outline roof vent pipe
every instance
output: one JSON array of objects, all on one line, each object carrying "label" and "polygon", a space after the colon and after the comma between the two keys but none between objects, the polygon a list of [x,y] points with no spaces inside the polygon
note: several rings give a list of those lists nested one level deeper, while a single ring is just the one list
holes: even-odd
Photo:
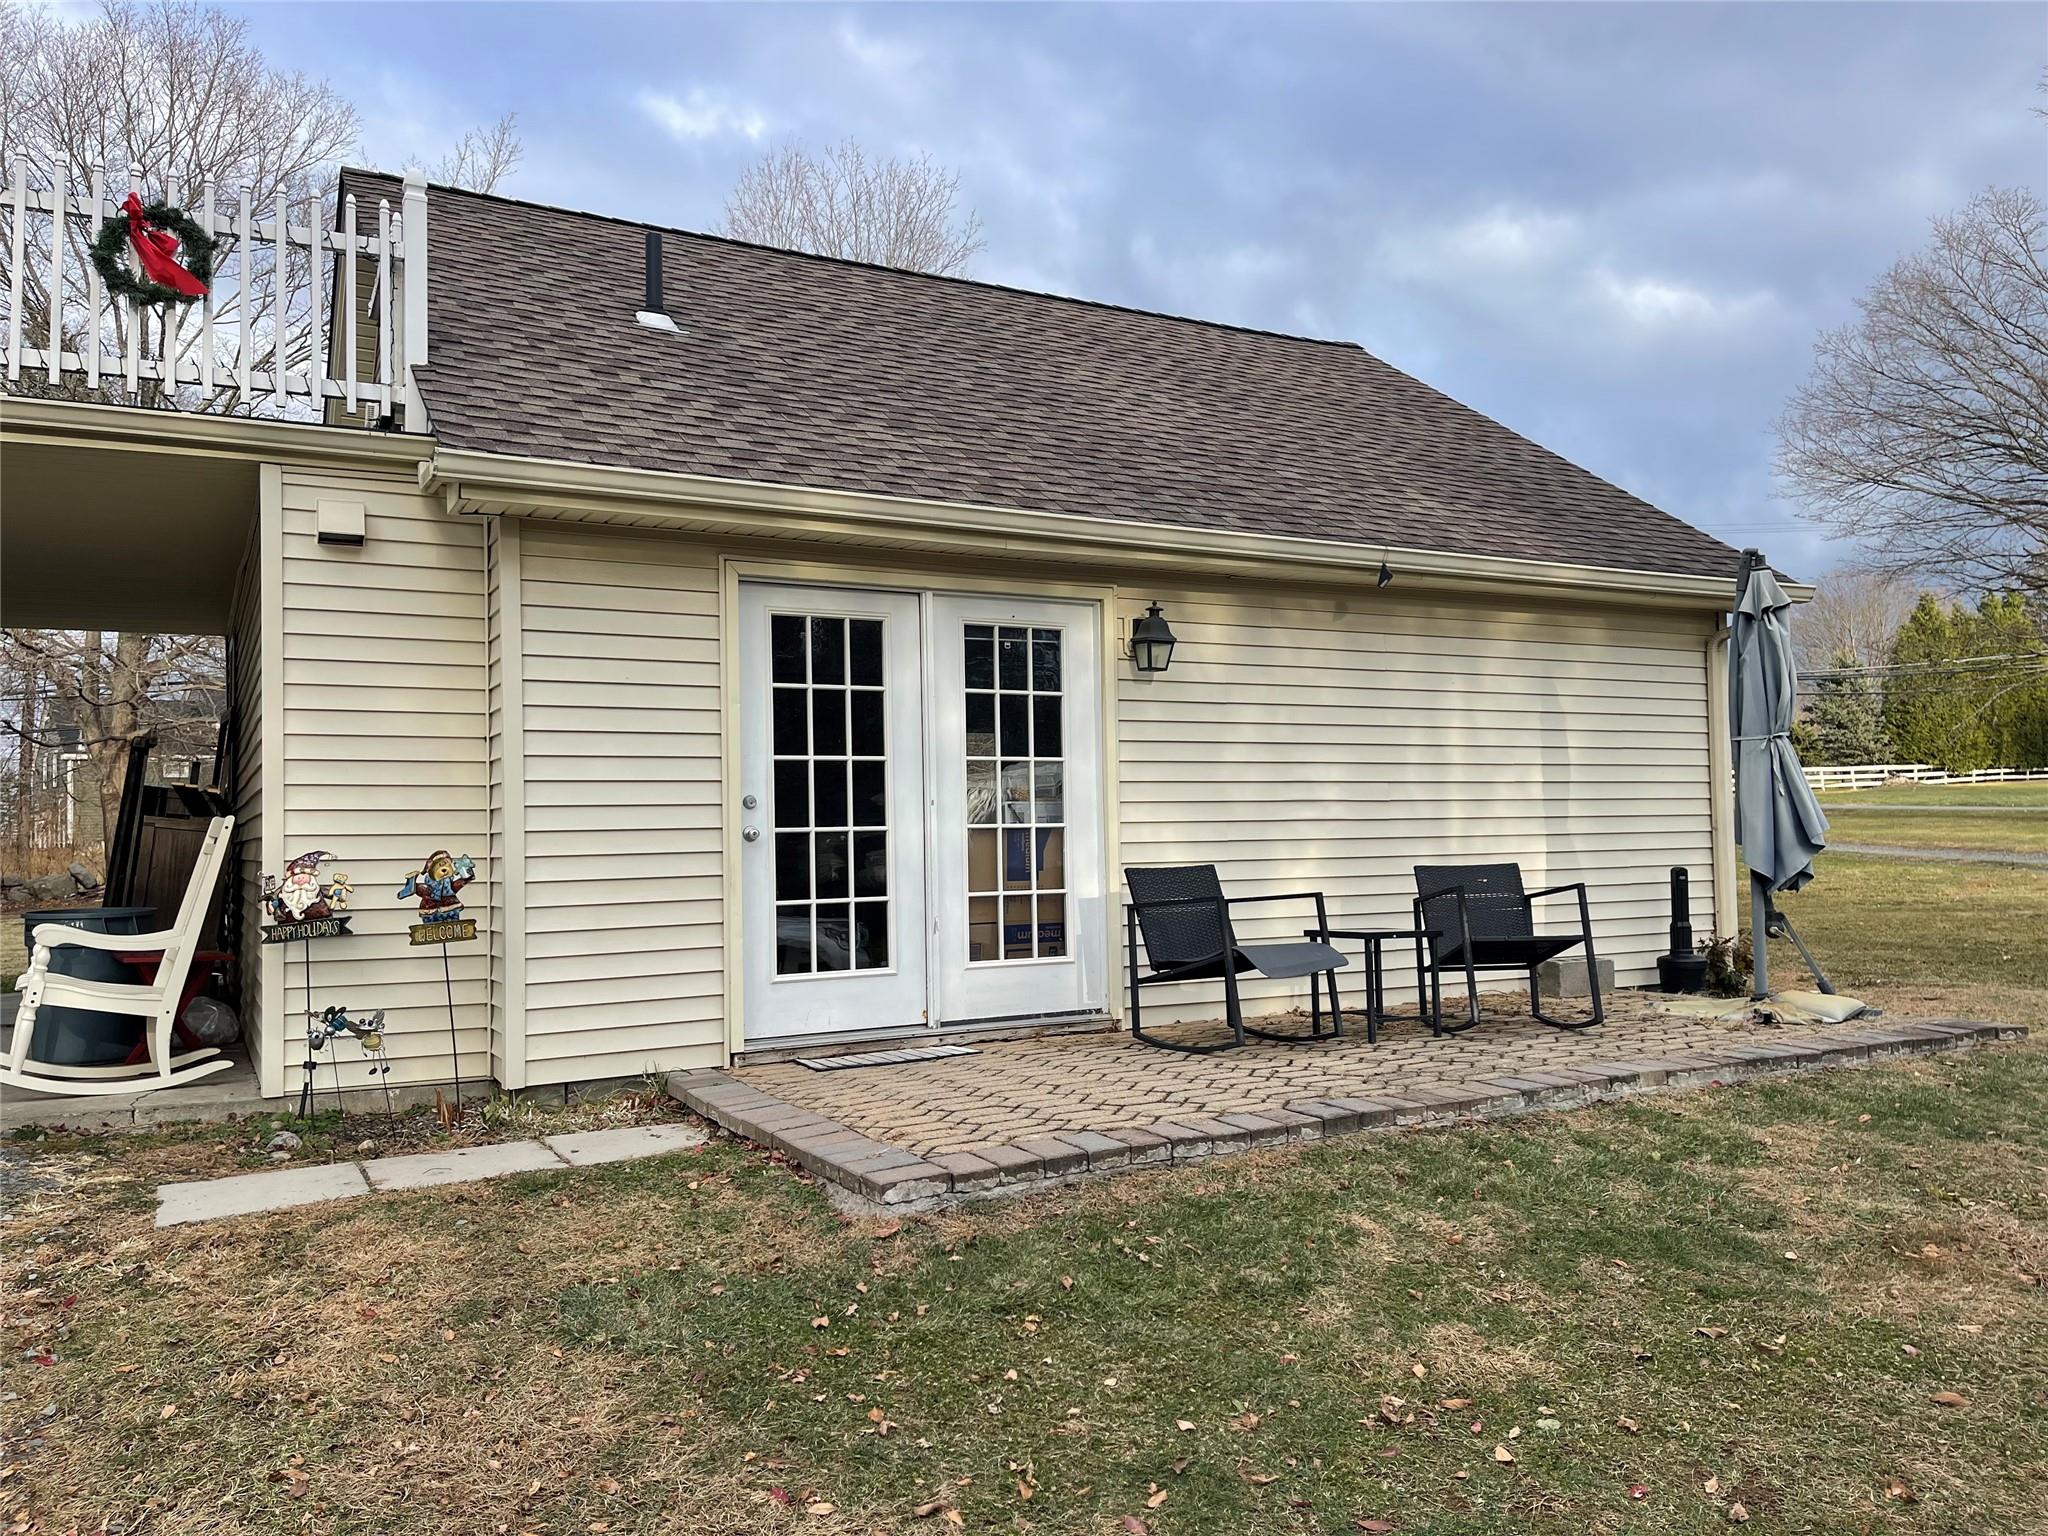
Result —
[{"label": "roof vent pipe", "polygon": [[674,332],[680,329],[665,309],[663,293],[663,259],[662,236],[658,230],[646,230],[645,283],[645,301],[643,309],[636,314],[636,323],[654,329]]}]

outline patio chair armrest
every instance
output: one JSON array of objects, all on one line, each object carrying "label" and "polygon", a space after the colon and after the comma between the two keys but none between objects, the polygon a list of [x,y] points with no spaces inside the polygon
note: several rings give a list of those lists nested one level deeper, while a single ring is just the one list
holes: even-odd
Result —
[{"label": "patio chair armrest", "polygon": [[[1458,938],[1463,951],[1469,955],[1471,939],[1467,894],[1464,886],[1452,886],[1433,891],[1426,898],[1419,895],[1411,899],[1415,930],[1424,933],[1433,956],[1440,941],[1446,942],[1454,936]],[[1448,929],[1428,927],[1423,920],[1426,902],[1450,895],[1455,901],[1458,919],[1458,925],[1455,935]]]},{"label": "patio chair armrest", "polygon": [[1231,905],[1271,902],[1289,900],[1320,900],[1323,894],[1319,891],[1299,891],[1252,896],[1225,897],[1226,902]]},{"label": "patio chair armrest", "polygon": [[75,947],[111,951],[160,952],[178,943],[178,936],[173,930],[138,934],[110,934],[75,928],[59,923],[43,923],[36,926],[31,936],[35,945],[51,948]]},{"label": "patio chair armrest", "polygon": [[1584,882],[1573,882],[1525,892],[1525,898],[1531,900],[1571,892],[1586,893],[1587,887]]}]

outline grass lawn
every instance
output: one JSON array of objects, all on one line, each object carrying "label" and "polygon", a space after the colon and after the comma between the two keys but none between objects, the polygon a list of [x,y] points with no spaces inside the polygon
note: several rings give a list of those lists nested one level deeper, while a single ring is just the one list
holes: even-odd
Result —
[{"label": "grass lawn", "polygon": [[2032,806],[2048,809],[2048,780],[1970,785],[1934,785],[1900,784],[1857,790],[1827,790],[1819,796],[1824,807],[1832,811],[1838,807],[1904,805],[1968,806]]},{"label": "grass lawn", "polygon": [[1845,810],[1838,806],[1828,806],[1830,840],[1884,846],[2038,853],[2048,853],[2048,813],[2033,812],[1888,810],[1881,808]]},{"label": "grass lawn", "polygon": [[[1745,1518],[1752,1531],[2009,1536],[2048,1528],[2048,1046],[2028,1044],[1452,1130],[1377,1135],[1102,1183],[927,1220],[844,1220],[790,1168],[724,1141],[678,1158],[460,1187],[163,1234],[149,1228],[150,1184],[217,1162],[224,1130],[118,1144],[54,1140],[13,1150],[20,1220],[0,1232],[0,1298],[14,1345],[0,1364],[0,1422],[21,1449],[0,1483],[0,1515],[36,1531],[491,1533],[1029,1531],[1047,1533],[1705,1533]],[[1828,857],[1818,883],[1785,904],[1844,983],[1886,1003],[2048,1022],[2048,872]]]},{"label": "grass lawn", "polygon": [[[1778,900],[1837,984],[1853,989],[1907,989],[1889,1002],[1898,1010],[1967,1012],[1969,1003],[1929,1001],[1930,997],[1978,995],[1992,1016],[2033,1023],[2033,1003],[2001,994],[2018,991],[2048,1002],[2048,869],[1953,863],[1823,853],[1813,883]],[[1801,964],[1795,952],[1782,942],[1772,947],[1773,976],[1786,977]]]}]

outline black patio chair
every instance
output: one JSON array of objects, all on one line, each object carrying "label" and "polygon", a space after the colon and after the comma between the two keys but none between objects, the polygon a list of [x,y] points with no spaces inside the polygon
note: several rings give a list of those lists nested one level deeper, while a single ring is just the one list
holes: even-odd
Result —
[{"label": "black patio chair", "polygon": [[[1532,1016],[1551,1027],[1575,1031],[1603,1023],[1604,1015],[1585,883],[1566,884],[1525,892],[1518,864],[1416,867],[1415,927],[1429,930],[1428,984],[1425,996],[1434,1034],[1459,1033],[1479,1023],[1476,972],[1482,970],[1526,970]],[[1537,970],[1542,963],[1580,944],[1585,950],[1593,1008],[1591,1020],[1574,1021],[1551,1017],[1541,1010]],[[1578,898],[1579,930],[1576,934],[1536,934],[1533,901],[1574,891]],[[1463,969],[1467,981],[1468,1013],[1464,1023],[1448,1024],[1442,1019],[1441,980],[1445,967]]]},{"label": "black patio chair", "polygon": [[[1126,913],[1131,1034],[1144,1044],[1191,1054],[1205,1054],[1244,1046],[1247,1035],[1274,1041],[1318,1040],[1342,1035],[1342,1018],[1334,972],[1348,963],[1344,955],[1328,943],[1305,941],[1245,945],[1237,941],[1231,919],[1232,906],[1288,900],[1314,901],[1318,929],[1329,927],[1325,903],[1320,891],[1233,898],[1224,896],[1214,865],[1125,869],[1131,901]],[[1221,977],[1232,1040],[1210,1044],[1180,1043],[1150,1036],[1141,1029],[1140,994],[1141,987]],[[1247,970],[1276,979],[1311,977],[1312,1024],[1308,1035],[1258,1029],[1244,1024],[1236,977]],[[1328,980],[1331,1026],[1327,1034],[1322,1027],[1321,984]],[[1139,937],[1142,933],[1149,973],[1140,974]]]}]

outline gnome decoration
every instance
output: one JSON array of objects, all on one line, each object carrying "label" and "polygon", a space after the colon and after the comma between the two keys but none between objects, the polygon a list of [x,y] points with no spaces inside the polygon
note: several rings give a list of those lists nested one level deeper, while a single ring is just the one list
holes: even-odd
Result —
[{"label": "gnome decoration", "polygon": [[475,938],[475,920],[464,918],[460,892],[475,878],[472,858],[438,849],[429,856],[422,868],[408,873],[397,894],[399,899],[417,898],[420,921],[409,928],[413,945],[455,943]]},{"label": "gnome decoration", "polygon": [[301,854],[289,861],[281,878],[264,875],[261,879],[261,892],[266,918],[262,939],[265,944],[340,935],[348,932],[350,897],[353,889],[348,876],[337,870],[323,877],[320,867],[336,858],[332,852],[321,850]]}]

